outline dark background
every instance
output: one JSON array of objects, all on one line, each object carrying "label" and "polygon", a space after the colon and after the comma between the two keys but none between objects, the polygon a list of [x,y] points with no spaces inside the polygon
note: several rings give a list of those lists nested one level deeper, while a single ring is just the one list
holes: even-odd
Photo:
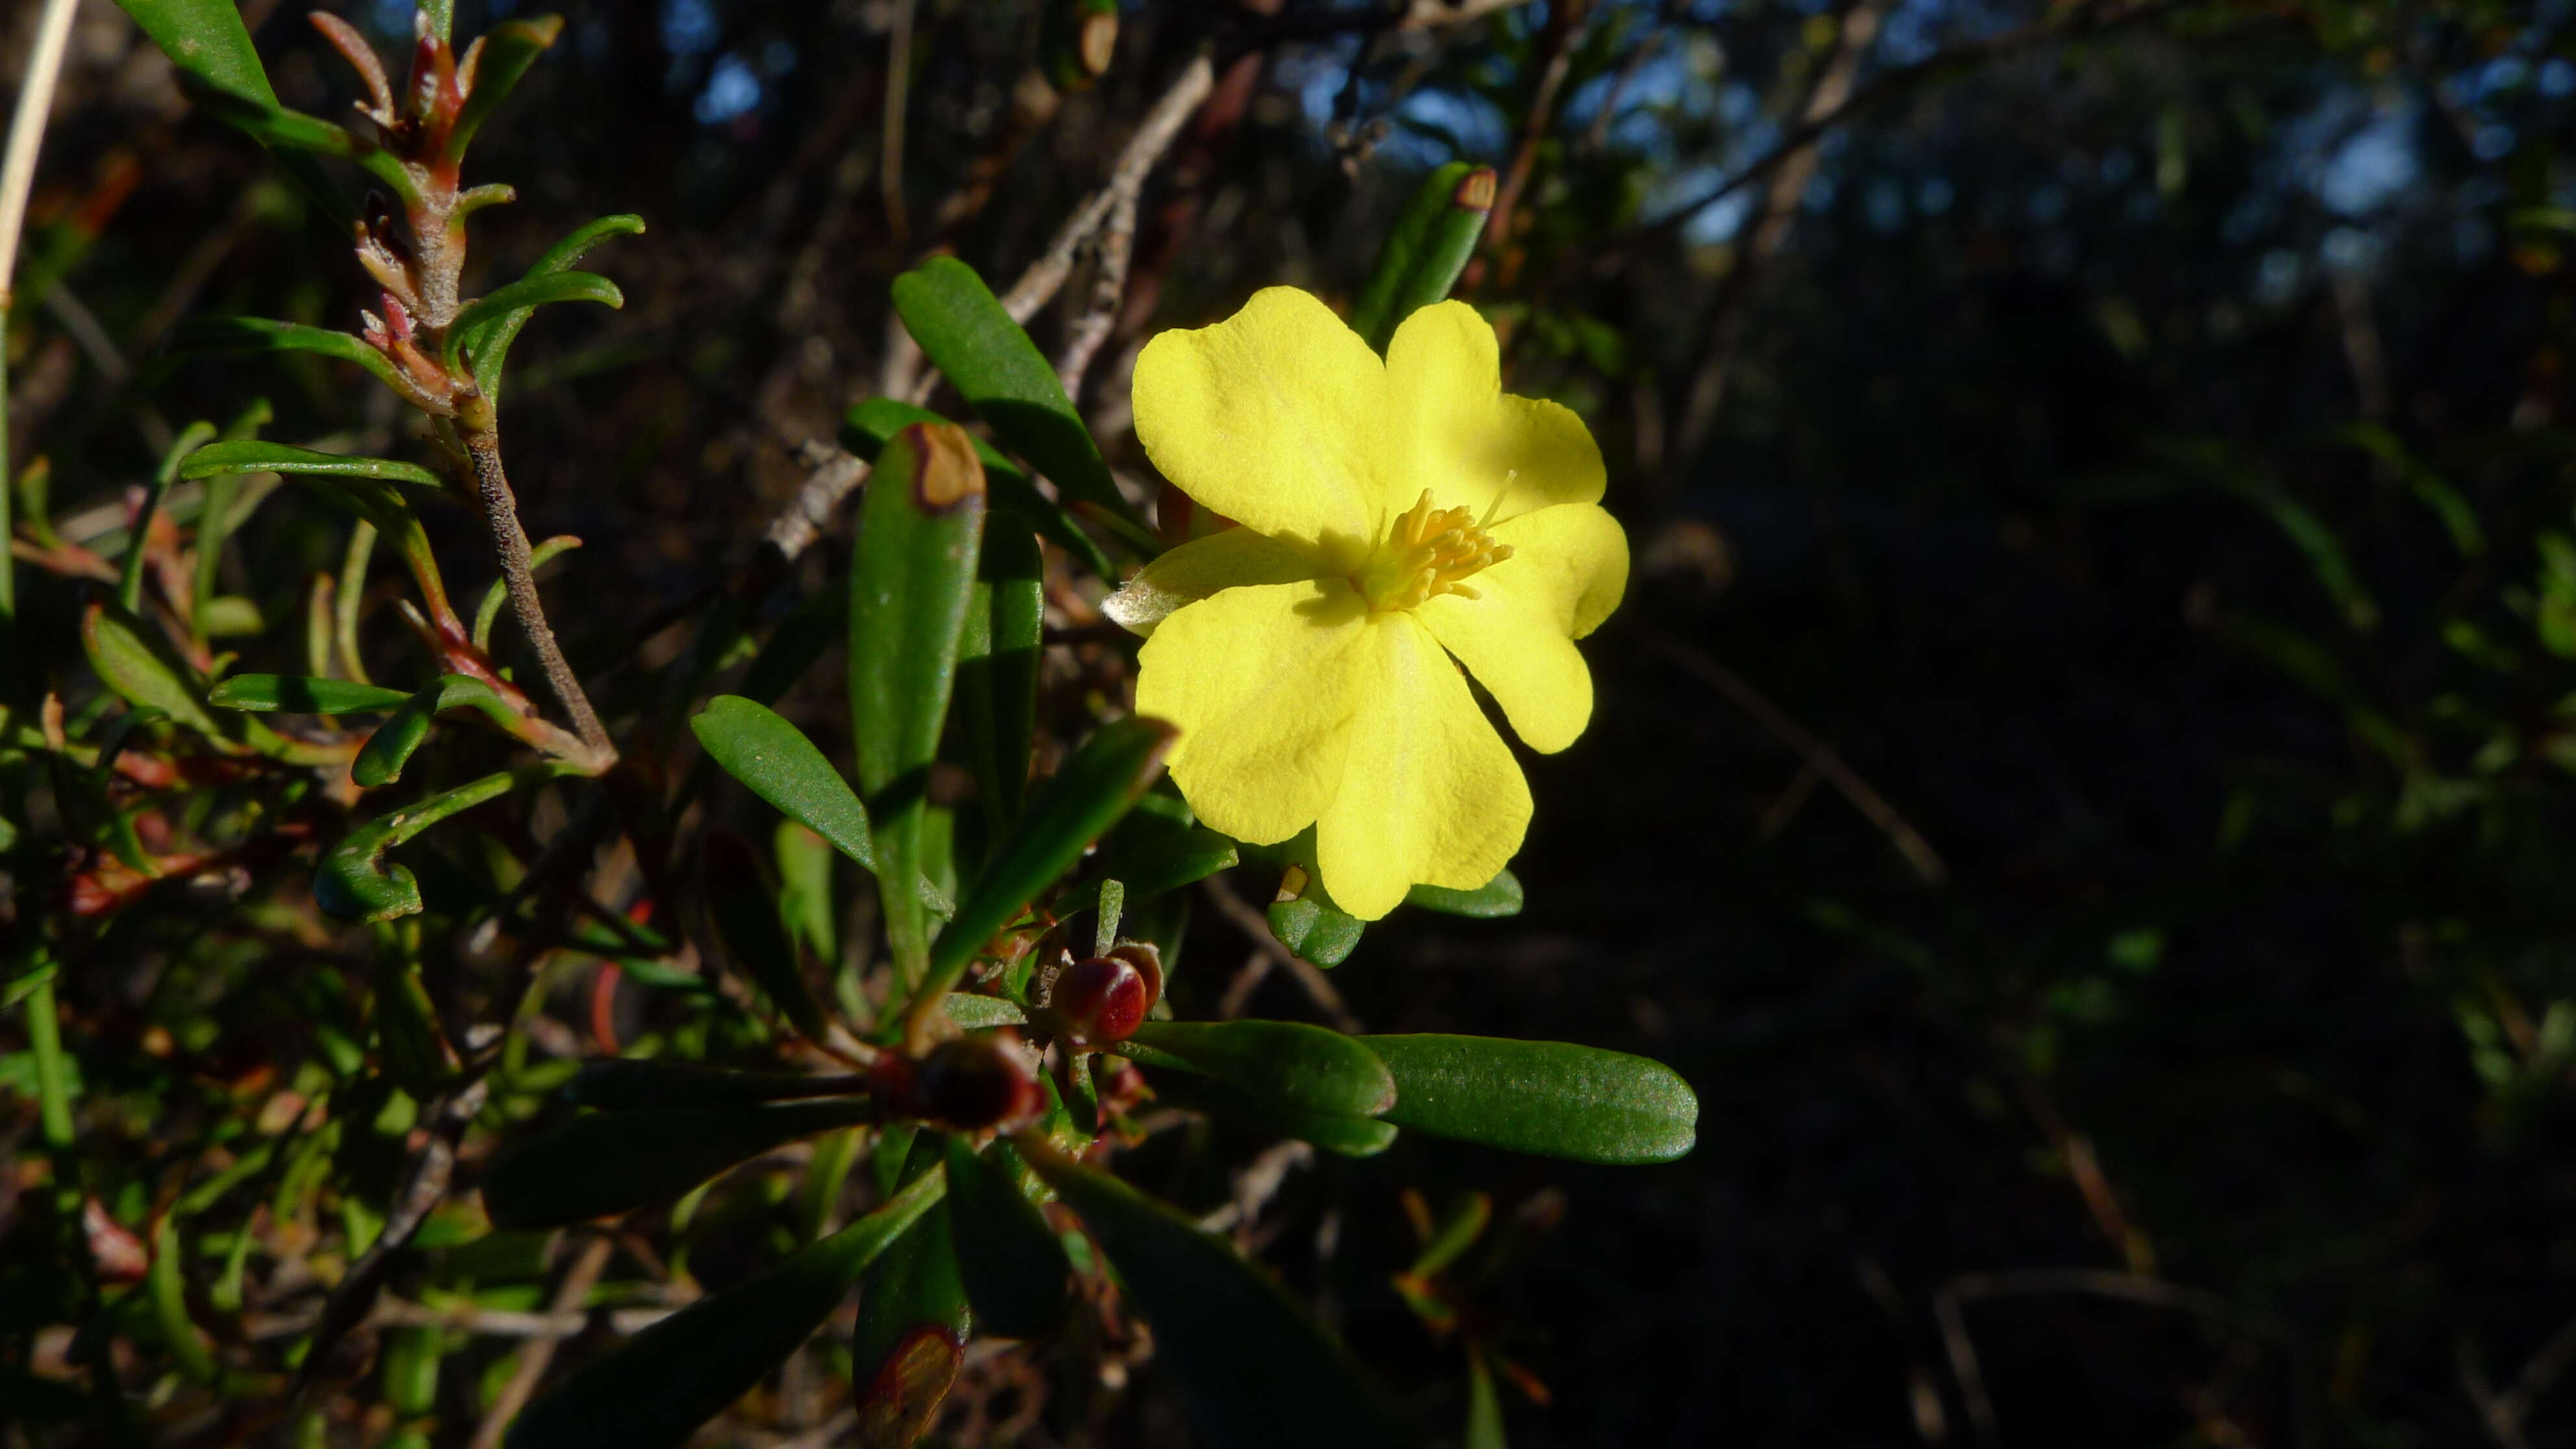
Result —
[{"label": "dark background", "polygon": [[[1528,765],[1538,802],[1517,921],[1389,920],[1331,978],[1370,1026],[1561,1038],[1658,1056],[1700,1093],[1699,1148],[1669,1167],[1590,1170],[1419,1141],[1292,1182],[1272,1252],[1427,1415],[1455,1423],[1459,1370],[1383,1286],[1409,1253],[1396,1195],[1490,1190],[1504,1215],[1561,1191],[1562,1222],[1485,1296],[1501,1340],[1553,1399],[1506,1398],[1515,1443],[2544,1444],[2576,1435],[2576,1165],[2567,1153],[2576,1040],[2574,436],[2565,428],[2576,55],[2568,4],[2431,3],[1542,2],[1419,30],[1361,3],[1130,5],[1110,70],[1009,154],[1013,85],[1047,47],[1034,4],[920,0],[898,236],[881,185],[888,3],[637,0],[566,6],[568,30],[477,149],[472,179],[511,179],[522,200],[477,220],[477,268],[503,279],[588,216],[635,211],[652,229],[595,256],[629,305],[548,312],[523,342],[508,428],[529,531],[589,541],[549,584],[577,657],[602,668],[639,649],[634,622],[722,576],[805,474],[792,451],[879,387],[892,274],[946,245],[1001,283],[1026,265],[1196,45],[1220,45],[1225,81],[1148,188],[1129,305],[1082,401],[1120,468],[1148,468],[1125,425],[1126,368],[1153,329],[1211,322],[1272,282],[1348,300],[1413,181],[1452,156],[1524,174],[1512,220],[1459,288],[1505,330],[1509,387],[1575,405],[1601,440],[1638,565],[1626,606],[1589,644],[1600,706],[1578,746]],[[353,324],[360,278],[243,140],[188,112],[156,55],[103,3],[85,10],[38,197],[71,304],[140,361],[174,308]],[[60,512],[111,499],[157,452],[61,304],[23,307],[12,345],[14,456],[50,452]],[[280,439],[391,436],[335,373],[193,361],[146,379],[170,419],[275,398]],[[252,1],[255,32],[287,104],[334,113],[348,77],[291,12]],[[1245,944],[1203,920],[1178,989],[1214,996]],[[981,157],[1009,157],[989,206],[954,226],[937,217]],[[280,524],[256,546],[305,553],[269,603],[337,545]],[[407,6],[347,10],[395,54]],[[1252,999],[1256,1015],[1315,1009],[1284,975]],[[511,7],[465,0],[461,35]],[[1031,324],[1052,353],[1063,307]]]}]

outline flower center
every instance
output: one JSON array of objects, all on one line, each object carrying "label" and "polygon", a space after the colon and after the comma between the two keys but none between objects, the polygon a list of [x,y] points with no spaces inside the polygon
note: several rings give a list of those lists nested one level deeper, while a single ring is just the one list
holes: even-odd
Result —
[{"label": "flower center", "polygon": [[1425,489],[1416,505],[1398,518],[1353,581],[1374,613],[1409,609],[1441,594],[1456,594],[1473,601],[1481,596],[1463,580],[1512,556],[1512,547],[1492,541],[1465,507],[1434,511],[1430,492]]}]

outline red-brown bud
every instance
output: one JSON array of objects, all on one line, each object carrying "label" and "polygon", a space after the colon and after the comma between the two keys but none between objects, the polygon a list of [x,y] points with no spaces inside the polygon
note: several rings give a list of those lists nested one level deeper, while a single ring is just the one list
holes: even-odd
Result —
[{"label": "red-brown bud", "polygon": [[1147,943],[1123,942],[1105,956],[1088,958],[1060,967],[1047,982],[1041,1018],[1047,1028],[1076,1046],[1103,1047],[1126,1039],[1141,1025],[1159,998],[1163,984],[1158,949]]},{"label": "red-brown bud", "polygon": [[959,1038],[940,1044],[915,1063],[906,1092],[908,1113],[955,1131],[1010,1130],[1040,1117],[1045,1109],[1045,1096],[1017,1039],[1003,1032],[992,1036]]}]

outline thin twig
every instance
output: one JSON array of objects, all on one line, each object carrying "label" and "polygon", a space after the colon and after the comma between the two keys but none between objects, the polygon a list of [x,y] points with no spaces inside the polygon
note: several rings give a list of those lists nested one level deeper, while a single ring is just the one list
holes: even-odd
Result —
[{"label": "thin twig", "polygon": [[1183,124],[1214,87],[1214,67],[1205,54],[1194,57],[1145,117],[1113,166],[1110,181],[1083,202],[1059,228],[1044,251],[1000,299],[1014,320],[1024,323],[1060,290],[1083,243],[1106,223],[1121,196],[1137,197],[1149,172],[1177,137]]},{"label": "thin twig", "polygon": [[1548,22],[1541,43],[1540,76],[1526,114],[1517,147],[1499,187],[1488,225],[1487,245],[1498,248],[1507,240],[1520,198],[1532,174],[1539,143],[1544,139],[1558,93],[1570,71],[1575,41],[1584,29],[1588,5],[1577,0],[1551,0]]},{"label": "thin twig", "polygon": [[[513,1374],[479,1424],[469,1449],[497,1449],[510,1423],[531,1398],[549,1366],[560,1338],[535,1338],[523,1353]],[[608,1237],[591,1237],[557,1288],[547,1312],[554,1315],[572,1314],[583,1305],[608,1263],[614,1245]]]},{"label": "thin twig", "polygon": [[2213,1293],[2114,1270],[2092,1269],[2044,1269],[2011,1272],[1963,1274],[1946,1282],[1933,1294],[1933,1311],[1970,1419],[1983,1443],[1997,1443],[1997,1418],[1961,1308],[1966,1301],[1987,1297],[2059,1294],[2086,1294],[2118,1298],[2147,1306],[2193,1314],[2222,1324],[2233,1320],[2230,1305]]},{"label": "thin twig", "polygon": [[889,231],[899,243],[909,229],[903,191],[903,156],[915,9],[915,0],[896,0],[890,22],[880,174]]},{"label": "thin twig", "polygon": [[589,757],[578,762],[591,774],[604,773],[619,757],[555,638],[535,585],[529,542],[517,514],[514,495],[503,470],[496,428],[472,428],[461,430],[516,619],[544,669],[553,692],[571,718]]},{"label": "thin twig", "polygon": [[1650,632],[1647,645],[1712,686],[1800,756],[1882,832],[1928,884],[1940,884],[1946,877],[1946,866],[1924,837],[1827,745],[1806,730],[1741,677],[1702,652],[1674,637]]},{"label": "thin twig", "polygon": [[783,562],[792,562],[819,537],[821,529],[846,498],[865,482],[871,471],[870,464],[843,450],[811,439],[798,449],[798,459],[810,472],[789,505],[774,518],[765,533],[764,542]]},{"label": "thin twig", "polygon": [[1203,891],[1227,919],[1245,933],[1254,948],[1291,973],[1338,1029],[1348,1034],[1361,1030],[1360,1023],[1321,968],[1292,953],[1272,934],[1265,916],[1213,876],[1202,882]]},{"label": "thin twig", "polygon": [[1124,302],[1137,222],[1138,197],[1131,193],[1116,198],[1096,246],[1093,285],[1083,313],[1070,325],[1058,365],[1061,386],[1068,398],[1078,400],[1083,379],[1102,343],[1107,339]]}]

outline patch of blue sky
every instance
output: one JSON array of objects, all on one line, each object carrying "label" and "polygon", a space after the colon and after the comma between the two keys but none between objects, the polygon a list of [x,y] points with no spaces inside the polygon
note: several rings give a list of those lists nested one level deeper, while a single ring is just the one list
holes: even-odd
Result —
[{"label": "patch of blue sky", "polygon": [[1412,134],[1427,144],[1440,146],[1439,137],[1454,137],[1457,148],[1453,156],[1446,151],[1432,158],[1433,164],[1451,159],[1494,161],[1503,155],[1511,140],[1508,122],[1494,107],[1481,99],[1441,90],[1420,90],[1407,97],[1398,107],[1396,134]]},{"label": "patch of blue sky", "polygon": [[2296,137],[2291,139],[2290,164],[2304,172],[2319,199],[2332,211],[2348,217],[2361,217],[2383,210],[2415,187],[2423,174],[2416,143],[2417,113],[2412,101],[2384,107],[2366,124],[2342,137],[2324,155],[2300,155]]},{"label": "patch of blue sky", "polygon": [[2563,57],[2553,57],[2542,63],[2537,73],[2537,88],[2541,95],[2549,99],[2559,99],[2576,92],[2576,64]]},{"label": "patch of blue sky", "polygon": [[676,57],[696,55],[712,47],[717,41],[720,31],[718,19],[709,0],[665,0],[661,11],[659,27],[666,52]]}]

